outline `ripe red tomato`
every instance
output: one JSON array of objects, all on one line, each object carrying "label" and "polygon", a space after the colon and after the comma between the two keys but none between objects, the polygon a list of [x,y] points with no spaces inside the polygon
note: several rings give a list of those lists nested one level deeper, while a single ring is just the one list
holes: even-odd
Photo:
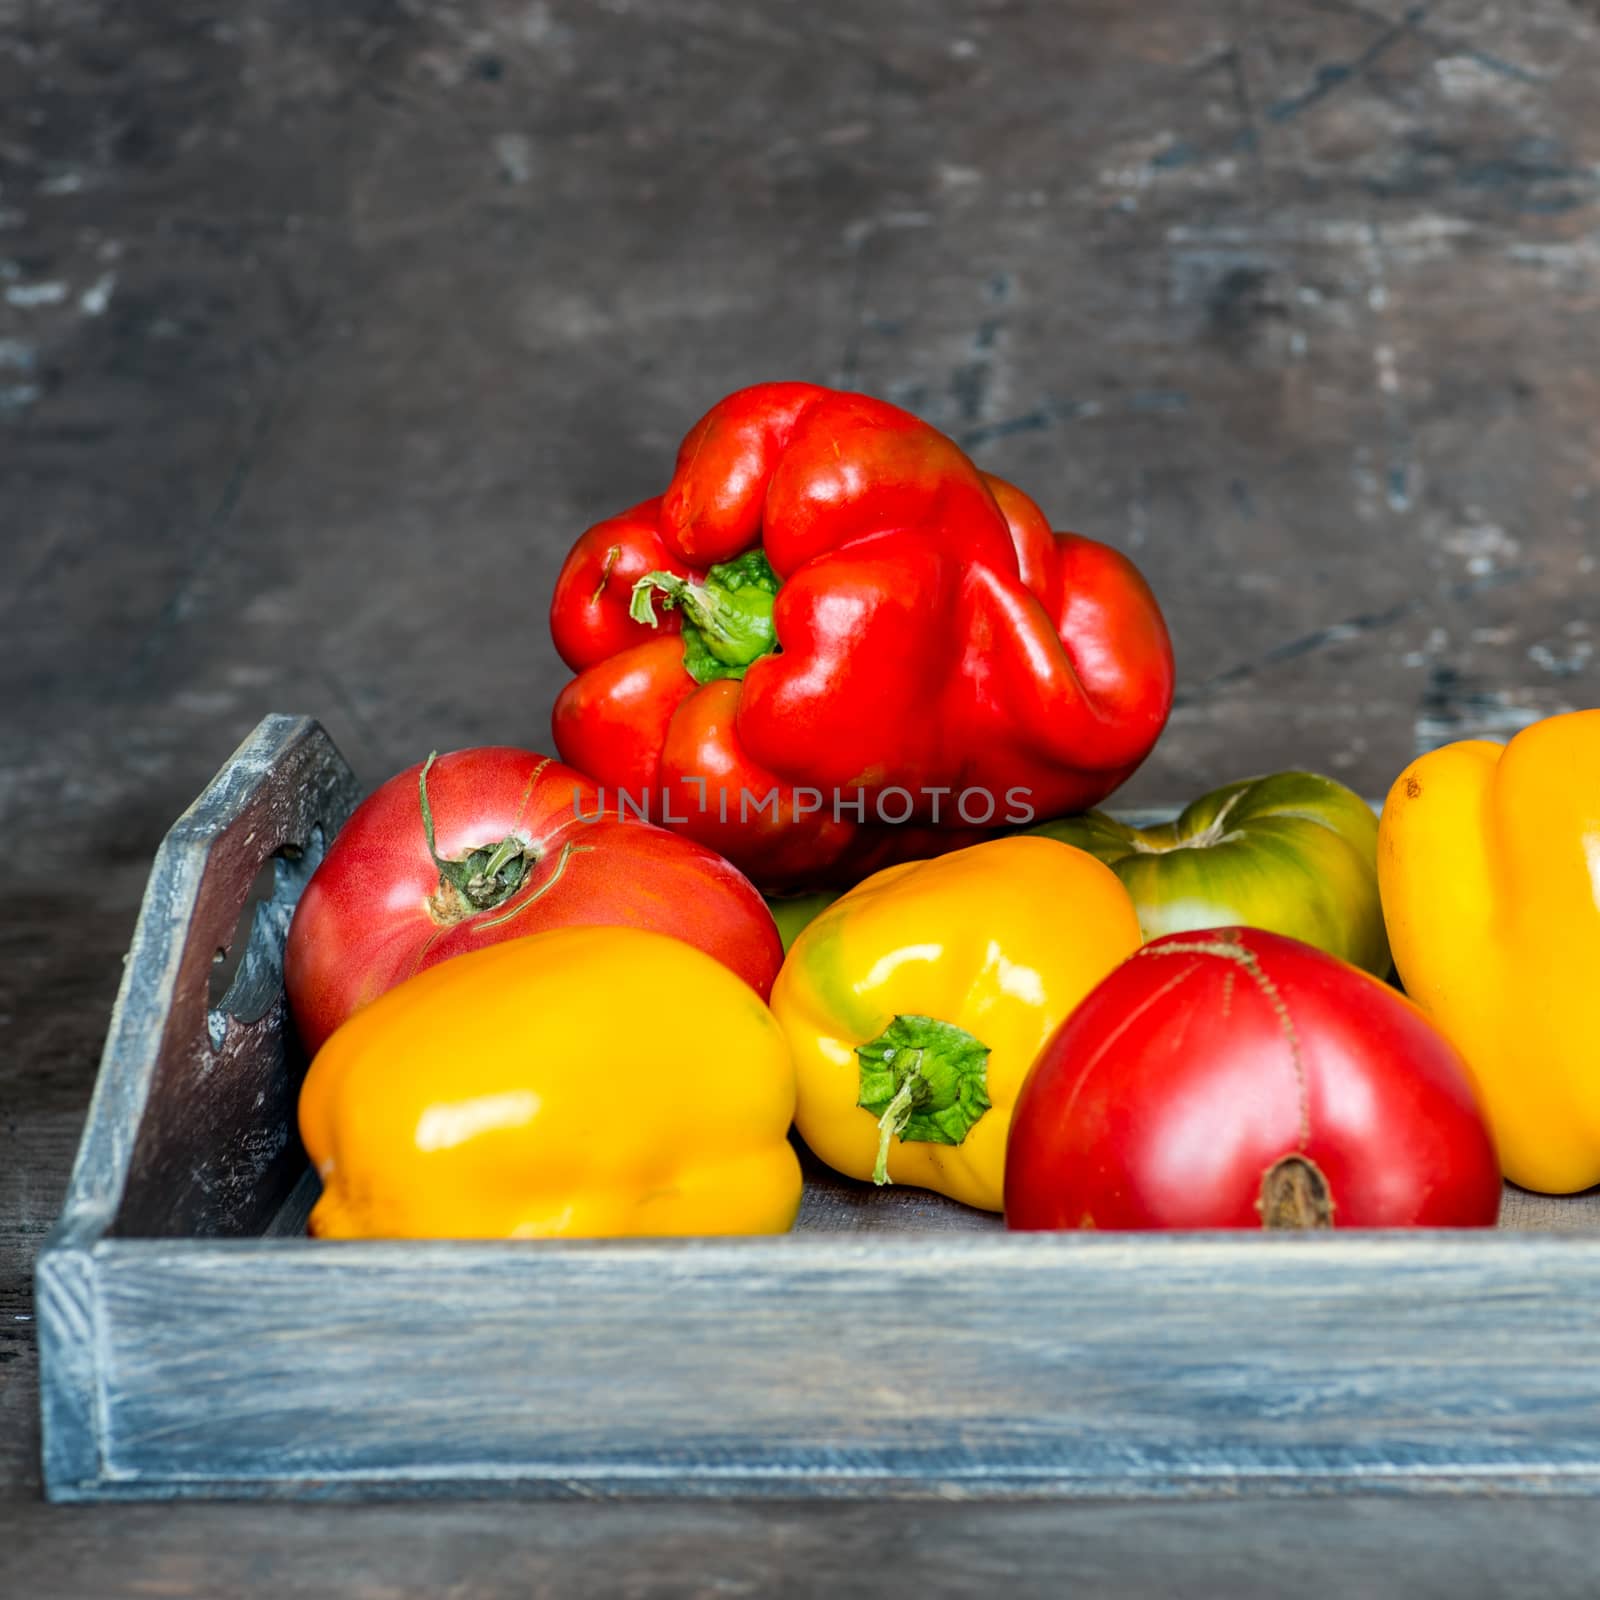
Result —
[{"label": "ripe red tomato", "polygon": [[[734,866],[702,845],[645,822],[601,812],[599,792],[585,776],[548,758],[516,748],[484,747],[442,756],[398,774],[365,799],[334,840],[303,893],[290,928],[283,967],[287,994],[302,1040],[312,1052],[352,1013],[412,974],[465,951],[561,925],[634,926],[675,936],[717,958],[766,999],[783,957],[779,933],[760,895]],[[462,1018],[463,1038],[470,1041],[471,1018]]]},{"label": "ripe red tomato", "polygon": [[1463,1060],[1413,1004],[1374,978],[1302,942],[1250,928],[1175,934],[1148,944],[1105,979],[1064,1022],[1038,1056],[1016,1105],[1007,1152],[1005,1203],[1007,1225],[1020,1229],[1166,1229],[1293,1227],[1486,1226],[1495,1223],[1502,1189],[1496,1152]]}]

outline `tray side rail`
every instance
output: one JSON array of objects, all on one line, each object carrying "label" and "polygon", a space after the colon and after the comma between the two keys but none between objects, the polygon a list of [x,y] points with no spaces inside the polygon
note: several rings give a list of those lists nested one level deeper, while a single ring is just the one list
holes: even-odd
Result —
[{"label": "tray side rail", "polygon": [[1600,1241],[1574,1236],[1325,1234],[1305,1238],[953,1234],[580,1244],[105,1240],[89,1259],[88,1310],[113,1358],[100,1394],[105,1451],[91,1476],[51,1480],[56,1498],[718,1495],[1113,1496],[1459,1492],[1600,1493],[1600,1364],[1593,1361]]},{"label": "tray side rail", "polygon": [[[104,1424],[102,1384],[107,1356],[95,1303],[93,1249],[107,1236],[247,1236],[261,1234],[302,1175],[305,1161],[294,1134],[295,1098],[304,1064],[295,1044],[282,993],[282,955],[293,906],[326,846],[358,802],[356,779],[324,730],[310,718],[273,714],[260,723],[158,847],[135,927],[63,1210],[35,1265],[46,1477],[51,1484],[98,1471]],[[271,892],[257,906],[237,972],[219,1007],[210,1006],[211,963],[231,945],[253,884],[266,861],[275,863]]]}]

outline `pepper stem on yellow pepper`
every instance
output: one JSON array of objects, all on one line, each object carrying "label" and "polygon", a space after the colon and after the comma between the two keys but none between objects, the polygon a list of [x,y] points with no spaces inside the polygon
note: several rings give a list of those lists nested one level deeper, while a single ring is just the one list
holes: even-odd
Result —
[{"label": "pepper stem on yellow pepper", "polygon": [[855,1048],[861,1071],[857,1105],[878,1117],[879,1145],[872,1178],[877,1185],[889,1184],[888,1157],[893,1140],[959,1145],[991,1105],[986,1082],[989,1047],[963,1029],[929,1016],[898,1014],[874,1040]]}]

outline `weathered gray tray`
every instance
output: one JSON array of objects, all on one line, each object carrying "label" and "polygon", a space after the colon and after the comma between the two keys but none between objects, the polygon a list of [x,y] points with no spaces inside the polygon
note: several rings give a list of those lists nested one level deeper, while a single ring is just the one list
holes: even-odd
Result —
[{"label": "weathered gray tray", "polygon": [[[293,1130],[300,1062],[286,1033],[280,954],[294,898],[359,791],[322,729],[305,718],[265,720],[161,846],[143,906],[65,1209],[37,1264],[45,1481],[52,1499],[473,1494],[838,1493],[1148,1495],[1371,1490],[1595,1493],[1600,1487],[1600,1236],[1590,1233],[1008,1236],[990,1219],[913,1191],[875,1192],[812,1172],[798,1231],[777,1240],[488,1244],[324,1243],[301,1237],[314,1186]],[[223,1006],[209,1009],[208,980],[262,862],[277,858],[276,881]],[[1557,1227],[1593,1222],[1587,1199],[1507,1211]]]}]

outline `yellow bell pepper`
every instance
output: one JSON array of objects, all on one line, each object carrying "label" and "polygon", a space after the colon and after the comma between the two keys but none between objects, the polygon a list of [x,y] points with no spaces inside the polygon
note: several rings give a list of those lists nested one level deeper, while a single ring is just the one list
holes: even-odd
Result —
[{"label": "yellow bell pepper", "polygon": [[771,1233],[791,1227],[802,1191],[798,1160],[787,1138],[795,1101],[794,1073],[782,1031],[750,988],[712,957],[665,935],[625,928],[567,927],[466,953],[410,978],[354,1015],[321,1048],[308,1071],[298,1107],[302,1138],[325,1188],[311,1216],[311,1231],[321,1237],[517,1237]]},{"label": "yellow bell pepper", "polygon": [[1405,989],[1468,1060],[1490,1119],[1506,1176],[1523,1187],[1550,1193],[1576,1192],[1600,1182],[1600,814],[1600,710],[1552,717],[1521,732],[1508,743],[1461,741],[1423,756],[1401,773],[1386,799],[1378,833],[1379,884],[1391,946]]},{"label": "yellow bell pepper", "polygon": [[1081,999],[1142,943],[1132,898],[1110,869],[1083,851],[1045,838],[1016,836],[983,843],[931,860],[892,867],[869,878],[824,910],[796,937],[774,988],[771,1004],[793,1050],[798,1081],[797,1126],[807,1145],[825,1162],[848,1176],[923,1186],[982,1209],[1002,1210],[1005,1148],[1014,1101],[1039,1049]]}]

